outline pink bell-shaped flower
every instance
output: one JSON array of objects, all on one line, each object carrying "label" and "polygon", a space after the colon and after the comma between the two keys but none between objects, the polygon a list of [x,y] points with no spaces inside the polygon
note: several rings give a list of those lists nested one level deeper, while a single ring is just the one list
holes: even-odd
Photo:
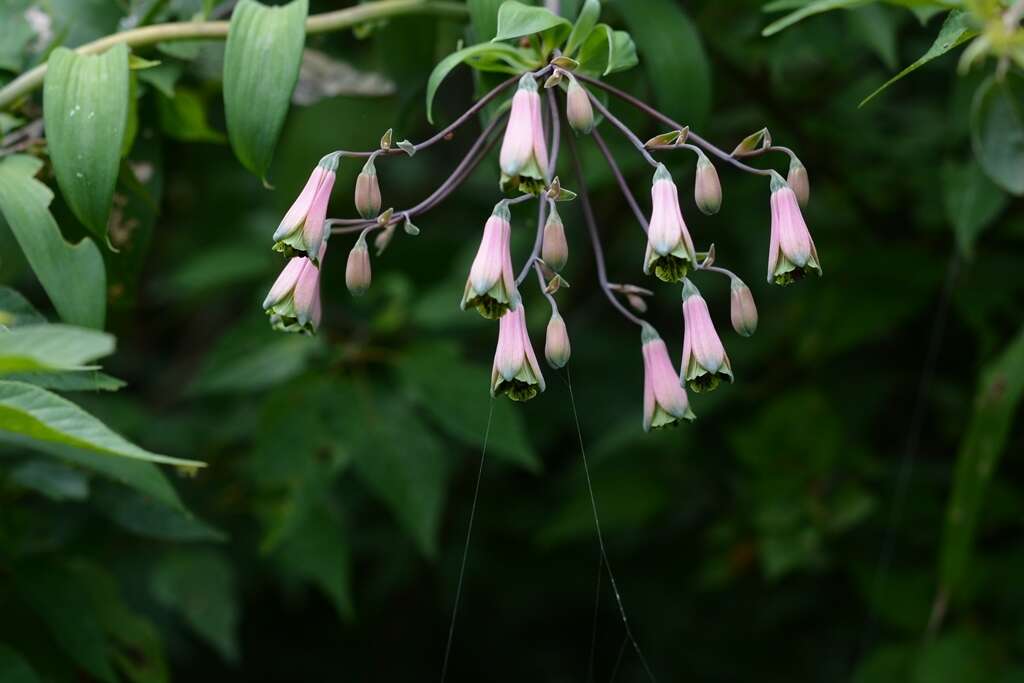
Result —
[{"label": "pink bell-shaped flower", "polygon": [[328,237],[325,223],[327,208],[334,183],[339,157],[339,153],[331,153],[322,158],[312,173],[303,189],[280,223],[273,236],[275,243],[273,249],[289,256],[305,256],[318,266],[321,247]]},{"label": "pink bell-shaped flower", "polygon": [[682,305],[684,321],[684,331],[683,350],[679,381],[697,393],[714,390],[723,378],[733,381],[730,362],[714,326],[705,300],[689,279],[684,279],[682,295]]},{"label": "pink bell-shaped flower", "polygon": [[810,271],[816,271],[820,277],[822,271],[816,249],[801,212],[797,195],[781,176],[773,172],[771,183],[771,227],[767,281],[782,285],[787,285],[801,279]]},{"label": "pink bell-shaped flower", "polygon": [[667,282],[677,282],[682,280],[688,271],[697,261],[694,246],[682,216],[678,198],[678,191],[665,165],[659,164],[652,186],[652,202],[653,208],[648,230],[648,241],[644,262],[644,273],[649,274],[653,271],[658,278]]},{"label": "pink bell-shaped flower", "polygon": [[499,321],[499,334],[491,376],[491,396],[503,394],[515,401],[527,401],[545,390],[545,382],[527,331],[524,306],[520,303],[515,309],[507,312]]},{"label": "pink bell-shaped flower", "polygon": [[643,427],[645,431],[677,423],[680,419],[694,420],[695,416],[689,408],[688,399],[685,391],[678,381],[678,376],[669,357],[667,347],[654,328],[644,322],[641,335],[644,366],[644,402]]},{"label": "pink bell-shaped flower", "polygon": [[474,308],[486,319],[499,319],[510,309],[515,308],[519,297],[515,282],[510,252],[511,218],[506,202],[499,202],[485,225],[480,247],[471,267],[461,304],[461,309]]}]

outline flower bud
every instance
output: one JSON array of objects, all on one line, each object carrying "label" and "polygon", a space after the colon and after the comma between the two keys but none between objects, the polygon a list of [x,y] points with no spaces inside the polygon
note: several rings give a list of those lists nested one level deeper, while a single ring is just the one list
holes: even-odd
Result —
[{"label": "flower bud", "polygon": [[379,256],[384,252],[389,245],[396,231],[397,223],[393,223],[380,230],[374,240],[376,255]]},{"label": "flower bud", "polygon": [[797,158],[792,157],[789,170],[787,177],[787,183],[793,191],[797,198],[800,206],[805,207],[809,200],[810,191],[808,174],[806,168]]},{"label": "flower bud", "polygon": [[589,95],[576,79],[571,78],[568,86],[566,112],[568,121],[573,129],[579,134],[589,134],[593,128],[594,122],[593,110]]},{"label": "flower bud", "polygon": [[371,282],[371,268],[368,250],[365,238],[365,232],[358,239],[348,256],[345,276],[347,288],[354,296],[360,296],[366,292]]},{"label": "flower bud", "polygon": [[544,226],[542,248],[542,258],[545,264],[556,272],[561,271],[567,262],[568,254],[568,246],[562,221],[556,209],[552,206],[551,211]]},{"label": "flower bud", "polygon": [[571,352],[570,342],[565,323],[563,319],[557,311],[553,312],[546,329],[545,354],[548,364],[555,369],[560,369],[568,363]]},{"label": "flower bud", "polygon": [[648,308],[645,300],[638,295],[630,293],[626,297],[629,304],[633,309],[642,314],[646,312]]},{"label": "flower bud", "polygon": [[374,219],[379,215],[382,203],[380,190],[374,163],[374,158],[371,156],[357,177],[354,198],[355,207],[362,218],[369,220]]},{"label": "flower bud", "polygon": [[714,215],[719,211],[722,201],[722,190],[718,175],[714,166],[702,153],[697,164],[695,183],[695,202],[699,210],[706,215]]},{"label": "flower bud", "polygon": [[758,322],[758,314],[751,291],[747,285],[738,278],[733,277],[731,281],[731,319],[734,330],[743,337],[751,337],[756,330]]}]

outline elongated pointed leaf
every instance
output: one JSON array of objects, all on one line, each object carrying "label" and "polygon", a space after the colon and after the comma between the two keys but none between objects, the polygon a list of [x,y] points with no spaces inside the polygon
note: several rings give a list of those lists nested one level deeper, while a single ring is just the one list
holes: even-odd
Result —
[{"label": "elongated pointed leaf", "polygon": [[542,7],[527,5],[515,0],[508,0],[499,7],[497,25],[497,33],[492,40],[500,41],[538,34],[545,34],[545,43],[557,47],[572,29],[572,24],[567,20]]},{"label": "elongated pointed leaf", "polygon": [[1004,449],[1024,388],[1024,331],[1022,331],[1000,358],[984,371],[976,399],[973,413],[958,454],[953,487],[949,502],[940,558],[940,599],[946,601],[959,586],[969,559],[979,513],[985,498],[985,493]]},{"label": "elongated pointed leaf", "polygon": [[471,23],[475,37],[476,42],[490,41],[496,34],[497,26],[497,12],[503,0],[467,0]]},{"label": "elongated pointed leaf", "polygon": [[233,11],[225,52],[223,89],[229,141],[241,163],[252,172],[265,179],[299,74],[305,38],[305,21],[308,11],[308,0],[296,0],[282,7],[267,7],[251,0],[241,0]]},{"label": "elongated pointed leaf", "polygon": [[31,325],[0,332],[0,376],[16,372],[56,372],[89,369],[88,363],[112,353],[115,346],[115,340],[112,335],[88,329],[62,325]]},{"label": "elongated pointed leaf", "polygon": [[433,100],[441,83],[453,69],[464,62],[468,62],[472,65],[478,62],[502,62],[509,65],[511,74],[528,67],[521,52],[509,45],[501,43],[482,43],[464,48],[449,55],[439,62],[432,71],[428,79],[426,95],[427,113],[428,120],[433,124],[432,106]]},{"label": "elongated pointed leaf", "polygon": [[583,45],[596,25],[600,16],[601,8],[599,0],[585,0],[580,10],[567,41],[564,52],[567,56],[572,56],[578,48]]},{"label": "elongated pointed leaf", "polygon": [[891,85],[929,62],[945,54],[970,39],[978,35],[978,31],[971,25],[971,16],[968,12],[961,10],[953,10],[947,16],[936,39],[928,51],[917,60],[905,68],[862,100],[858,106],[863,106]]},{"label": "elongated pointed leaf", "polygon": [[46,318],[28,301],[17,291],[8,287],[0,287],[0,327],[11,328],[23,325],[33,325],[47,323]]},{"label": "elongated pointed leaf", "polygon": [[62,444],[101,454],[193,468],[205,466],[203,462],[175,458],[147,451],[129,442],[73,403],[44,389],[28,384],[10,381],[0,381],[0,440],[16,443],[30,447],[36,442]]},{"label": "elongated pointed leaf", "polygon": [[130,88],[129,81],[128,48],[122,43],[99,55],[80,55],[66,48],[59,48],[50,55],[44,86],[44,117],[49,153],[61,191],[74,214],[94,235],[106,240],[107,220],[110,212],[128,120]]},{"label": "elongated pointed leaf", "polygon": [[1011,72],[1002,79],[991,77],[978,88],[972,104],[971,117],[971,135],[975,156],[985,172],[998,186],[1015,195],[1024,195],[1024,79]]},{"label": "elongated pointed leaf", "polygon": [[85,239],[74,245],[65,241],[48,207],[53,196],[49,188],[34,178],[43,163],[37,159],[22,155],[14,155],[0,161],[0,209],[25,256],[60,316],[67,323],[102,329],[104,323],[106,302],[106,275],[102,255],[93,240]]}]

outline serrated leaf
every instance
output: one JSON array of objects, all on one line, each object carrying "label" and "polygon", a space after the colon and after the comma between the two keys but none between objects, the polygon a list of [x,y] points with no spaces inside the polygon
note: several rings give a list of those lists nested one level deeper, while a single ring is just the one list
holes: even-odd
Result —
[{"label": "serrated leaf", "polygon": [[601,11],[601,6],[599,0],[585,0],[580,10],[566,43],[564,53],[569,56],[573,56],[577,50],[583,45],[597,24]]},{"label": "serrated leaf", "polygon": [[1000,357],[984,370],[976,396],[972,415],[960,445],[948,507],[940,557],[939,573],[940,599],[948,600],[960,586],[970,557],[976,526],[988,486],[1003,453],[1024,389],[1024,331],[1022,331]]},{"label": "serrated leaf", "polygon": [[0,375],[21,372],[55,372],[91,369],[85,364],[113,353],[115,345],[114,336],[98,331],[64,325],[47,325],[24,326],[0,332]]},{"label": "serrated leaf", "polygon": [[153,597],[167,609],[178,612],[188,625],[226,660],[232,663],[238,659],[238,635],[239,613],[234,569],[221,552],[205,549],[181,550],[165,555],[152,574],[150,584]]},{"label": "serrated leaf", "polygon": [[463,63],[468,63],[475,68],[484,63],[493,65],[496,61],[508,65],[507,72],[516,73],[529,67],[521,51],[509,45],[501,43],[482,43],[461,49],[447,56],[436,65],[428,78],[426,96],[428,121],[433,123],[433,115],[432,106],[435,95],[440,85],[446,77],[454,68]]},{"label": "serrated leaf", "polygon": [[129,442],[111,430],[97,419],[69,401],[44,389],[28,384],[3,380],[0,384],[0,440],[32,447],[38,442],[66,445],[104,455],[122,457],[156,463],[175,465],[192,468],[206,466],[200,461],[180,459],[149,452]]},{"label": "serrated leaf", "polygon": [[967,258],[973,257],[974,244],[979,234],[995,220],[1008,203],[1007,195],[986,176],[976,162],[972,161],[962,165],[946,165],[943,169],[943,194],[947,218],[953,227],[957,242],[962,254]]},{"label": "serrated leaf", "polygon": [[95,235],[106,242],[107,223],[119,170],[122,145],[128,124],[130,88],[129,80],[128,49],[123,43],[100,55],[80,55],[66,48],[58,48],[50,55],[44,83],[43,102],[45,127],[49,154],[61,192],[75,216]]},{"label": "serrated leaf", "polygon": [[559,46],[573,28],[569,21],[542,7],[527,5],[515,0],[507,0],[499,7],[496,34],[491,41],[501,41],[539,34],[543,34],[545,44],[551,47]]},{"label": "serrated leaf", "polygon": [[929,62],[943,55],[977,35],[978,31],[972,27],[970,13],[963,10],[953,10],[947,16],[934,43],[924,55],[890,79],[862,100],[858,106],[863,106],[891,85]]},{"label": "serrated leaf", "polygon": [[308,0],[295,0],[281,7],[266,7],[252,0],[241,0],[233,11],[225,51],[223,92],[229,140],[237,156],[243,165],[261,178],[265,179],[299,74],[305,38],[305,22],[308,12]]},{"label": "serrated leaf", "polygon": [[[465,443],[478,447],[482,447],[490,401],[473,398],[486,395],[489,373],[487,368],[465,360],[454,346],[446,344],[425,344],[417,346],[402,356],[397,367],[399,376],[405,389],[422,409],[446,432]],[[520,413],[507,401],[494,402],[488,448],[495,456],[533,472],[541,470],[541,464],[527,436],[526,426]]]},{"label": "serrated leaf", "polygon": [[1001,81],[992,75],[976,91],[971,110],[971,137],[975,156],[984,171],[994,182],[1005,190],[1017,196],[1024,194],[1024,79],[1010,71]]},{"label": "serrated leaf", "polygon": [[106,304],[106,275],[102,255],[94,242],[87,238],[74,245],[65,241],[48,207],[53,197],[52,192],[34,177],[43,164],[40,160],[24,155],[14,155],[0,160],[0,209],[25,256],[60,316],[65,322],[88,327],[103,328]]}]

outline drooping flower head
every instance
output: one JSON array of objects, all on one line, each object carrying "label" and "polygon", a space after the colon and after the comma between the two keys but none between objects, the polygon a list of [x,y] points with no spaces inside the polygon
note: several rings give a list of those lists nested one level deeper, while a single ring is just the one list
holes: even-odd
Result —
[{"label": "drooping flower head", "polygon": [[667,347],[654,328],[644,322],[641,335],[644,366],[644,402],[643,427],[645,431],[677,423],[680,419],[694,420],[695,416],[689,408],[686,392],[680,384],[677,375],[669,357]]},{"label": "drooping flower head", "polygon": [[527,331],[524,306],[520,303],[515,309],[507,312],[499,321],[499,335],[494,360],[491,379],[491,396],[503,394],[515,401],[527,401],[545,390],[545,382]]},{"label": "drooping flower head", "polygon": [[653,207],[648,232],[648,242],[644,262],[644,273],[649,274],[653,271],[658,278],[667,282],[677,282],[683,279],[691,266],[697,261],[694,246],[682,216],[678,198],[678,191],[665,165],[659,164],[652,186],[652,203]]},{"label": "drooping flower head", "polygon": [[[263,307],[269,316],[273,328],[282,331],[314,334],[319,326],[322,314],[319,288],[320,270],[309,258],[296,256],[290,259],[273,285],[263,303]],[[323,242],[319,254],[319,260],[322,264],[327,242]]]},{"label": "drooping flower head", "polygon": [[553,310],[546,329],[545,344],[545,356],[548,363],[552,368],[559,369],[563,367],[568,363],[571,353],[571,347],[566,325],[562,317],[557,310]]},{"label": "drooping flower head", "polygon": [[771,183],[771,227],[767,281],[782,285],[787,285],[802,278],[810,271],[816,271],[820,277],[822,271],[816,249],[801,212],[796,194],[781,176],[773,171]]},{"label": "drooping flower head", "polygon": [[335,173],[338,166],[339,153],[331,153],[322,158],[312,173],[303,189],[280,223],[273,236],[275,243],[273,249],[289,256],[299,255],[309,257],[314,264],[318,266],[321,247],[326,241],[327,234],[325,224],[327,208],[335,179]]},{"label": "drooping flower head", "polygon": [[705,300],[689,279],[684,279],[682,295],[682,306],[684,321],[683,351],[679,381],[697,393],[715,390],[722,379],[734,380],[730,362],[714,326]]},{"label": "drooping flower head", "polygon": [[[502,175],[502,187],[520,188],[525,190],[535,190],[543,185],[548,164],[548,157],[541,112],[541,103],[536,81],[532,75],[527,73],[520,79],[518,89],[513,98],[508,122],[503,140],[499,158]],[[524,183],[524,179],[533,179],[535,183]]]},{"label": "drooping flower head", "polygon": [[499,319],[510,309],[516,308],[519,297],[513,272],[510,248],[511,227],[509,210],[505,202],[499,202],[485,225],[482,240],[469,274],[461,304],[461,309],[474,308],[486,319]]}]

